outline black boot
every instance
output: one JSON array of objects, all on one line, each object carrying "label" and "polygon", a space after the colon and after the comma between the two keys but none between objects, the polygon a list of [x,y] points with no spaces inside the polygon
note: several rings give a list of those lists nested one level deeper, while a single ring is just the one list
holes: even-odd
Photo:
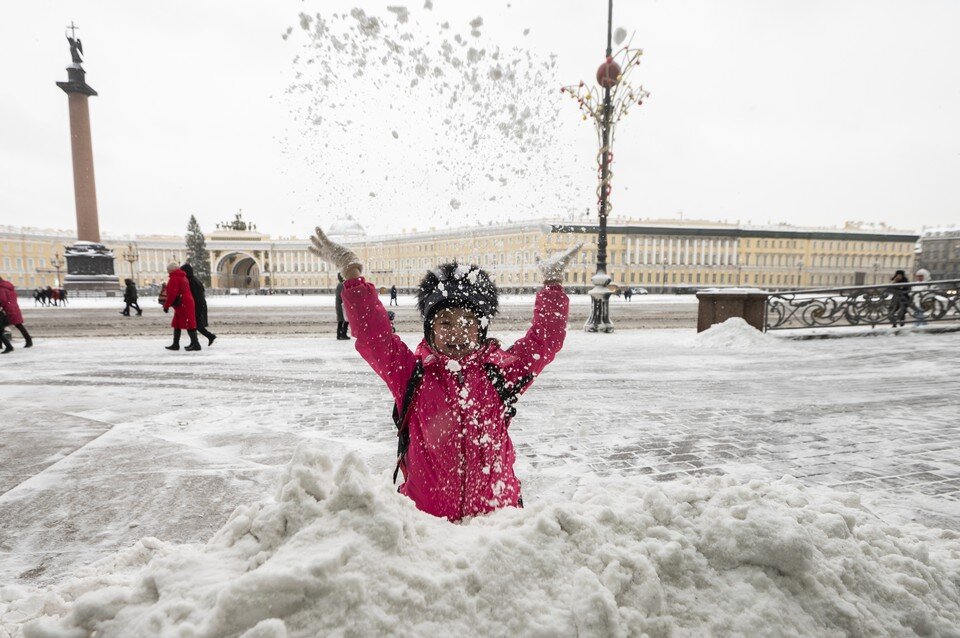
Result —
[{"label": "black boot", "polygon": [[204,327],[205,328],[198,328],[198,332],[203,335],[208,339],[208,347],[211,346],[215,339],[218,337],[214,334]]},{"label": "black boot", "polygon": [[0,328],[0,345],[3,345],[3,349],[0,354],[6,354],[14,350],[13,346],[2,331],[4,329]]},{"label": "black boot", "polygon": [[197,337],[197,332],[194,328],[193,330],[188,330],[188,334],[190,338],[190,344],[185,349],[185,351],[201,351],[201,346]]},{"label": "black boot", "polygon": [[173,344],[165,348],[169,350],[175,351],[180,349],[179,343],[181,334],[181,329],[174,329]]},{"label": "black boot", "polygon": [[19,331],[23,337],[25,342],[24,348],[32,347],[33,344],[32,339],[29,333],[23,325],[24,324],[16,324],[15,326]]}]

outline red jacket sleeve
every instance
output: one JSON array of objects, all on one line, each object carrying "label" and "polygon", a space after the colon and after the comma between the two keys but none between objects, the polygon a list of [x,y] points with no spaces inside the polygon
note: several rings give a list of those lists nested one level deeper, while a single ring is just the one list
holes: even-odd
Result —
[{"label": "red jacket sleeve", "polygon": [[529,374],[538,375],[555,357],[562,348],[565,338],[569,308],[569,300],[561,285],[556,284],[543,287],[536,295],[532,324],[525,335],[514,343],[506,352],[518,359],[505,373],[508,379],[518,378]]},{"label": "red jacket sleeve", "polygon": [[361,278],[346,281],[341,295],[344,311],[354,337],[356,349],[363,358],[384,381],[387,385],[397,402],[402,401],[406,388],[416,362],[416,357],[399,336],[393,333],[387,312],[379,299],[375,286]]},{"label": "red jacket sleeve", "polygon": [[163,305],[163,309],[166,310],[171,307],[171,305],[176,298],[178,294],[183,293],[180,289],[180,279],[171,277],[168,281],[166,289],[166,298]]}]

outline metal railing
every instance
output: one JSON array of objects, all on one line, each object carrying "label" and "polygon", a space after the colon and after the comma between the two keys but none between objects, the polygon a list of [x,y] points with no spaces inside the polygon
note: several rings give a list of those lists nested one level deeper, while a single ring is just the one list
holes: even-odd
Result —
[{"label": "metal railing", "polygon": [[796,290],[769,294],[766,300],[765,315],[765,330],[802,329],[830,327],[874,327],[885,324],[896,327],[908,324],[920,326],[935,322],[960,321],[960,280],[944,280],[812,290]]}]

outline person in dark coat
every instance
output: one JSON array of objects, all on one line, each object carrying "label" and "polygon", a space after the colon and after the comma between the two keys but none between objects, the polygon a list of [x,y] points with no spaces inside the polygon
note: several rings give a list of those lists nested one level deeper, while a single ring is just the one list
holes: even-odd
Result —
[{"label": "person in dark coat", "polygon": [[131,279],[128,278],[124,280],[125,282],[125,288],[124,295],[125,309],[119,314],[126,316],[130,316],[130,311],[131,307],[136,309],[138,317],[142,315],[142,310],[138,304],[138,292],[135,282]]},{"label": "person in dark coat", "polygon": [[190,338],[190,344],[184,350],[191,351],[200,351],[201,347],[197,338],[196,321],[194,301],[186,273],[182,270],[176,262],[170,262],[167,267],[169,276],[166,288],[166,297],[163,304],[163,309],[166,314],[172,306],[174,310],[174,316],[170,325],[174,328],[173,344],[165,348],[169,350],[180,350],[179,342],[182,330],[186,329]]},{"label": "person in dark coat", "polygon": [[180,268],[186,273],[194,300],[196,323],[197,331],[208,339],[208,346],[212,345],[217,336],[207,329],[208,323],[208,315],[207,306],[205,298],[205,289],[203,283],[197,278],[191,265],[187,263]]},{"label": "person in dark coat", "polygon": [[[903,327],[905,324],[904,320],[910,304],[910,287],[905,285],[892,287],[891,309],[890,314],[893,327]],[[905,283],[909,282],[904,270],[897,270],[894,276],[891,280],[892,283]]]},{"label": "person in dark coat", "polygon": [[338,273],[338,283],[335,294],[335,303],[337,323],[337,340],[349,340],[348,330],[349,325],[345,318],[343,307],[342,299],[341,295],[344,287],[342,275]]},{"label": "person in dark coat", "polygon": [[398,306],[398,292],[396,286],[392,285],[390,289],[390,298],[389,305],[393,306],[394,305]]},{"label": "person in dark coat", "polygon": [[[15,289],[12,283],[0,277],[0,306],[5,316],[5,325],[12,325],[18,329],[25,341],[24,348],[28,348],[32,346],[32,339],[29,333],[23,324],[23,317],[19,305]],[[2,343],[3,347],[2,354],[6,354],[14,349],[8,340],[4,339]]]}]

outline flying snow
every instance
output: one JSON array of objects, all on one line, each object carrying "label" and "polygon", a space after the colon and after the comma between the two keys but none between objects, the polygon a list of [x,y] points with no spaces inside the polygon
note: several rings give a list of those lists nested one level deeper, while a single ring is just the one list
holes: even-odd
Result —
[{"label": "flying snow", "polygon": [[[387,201],[397,210],[408,209],[435,214],[441,219],[457,210],[457,223],[486,221],[508,212],[513,218],[580,211],[585,190],[577,188],[577,177],[584,172],[570,133],[580,126],[557,89],[570,80],[556,75],[557,55],[521,45],[518,29],[511,40],[496,40],[482,32],[490,21],[480,14],[467,22],[440,19],[430,0],[420,10],[392,4],[380,16],[357,7],[345,13],[330,11],[299,15],[299,30],[291,26],[281,34],[292,49],[292,77],[284,97],[295,123],[282,142],[285,150],[309,170],[317,201],[347,199],[377,173],[402,178],[390,180],[390,189],[378,193],[381,202],[353,212],[362,219],[376,221]],[[385,149],[381,141],[384,135],[405,139],[403,146]],[[497,199],[511,202],[511,211],[498,209]]]}]

